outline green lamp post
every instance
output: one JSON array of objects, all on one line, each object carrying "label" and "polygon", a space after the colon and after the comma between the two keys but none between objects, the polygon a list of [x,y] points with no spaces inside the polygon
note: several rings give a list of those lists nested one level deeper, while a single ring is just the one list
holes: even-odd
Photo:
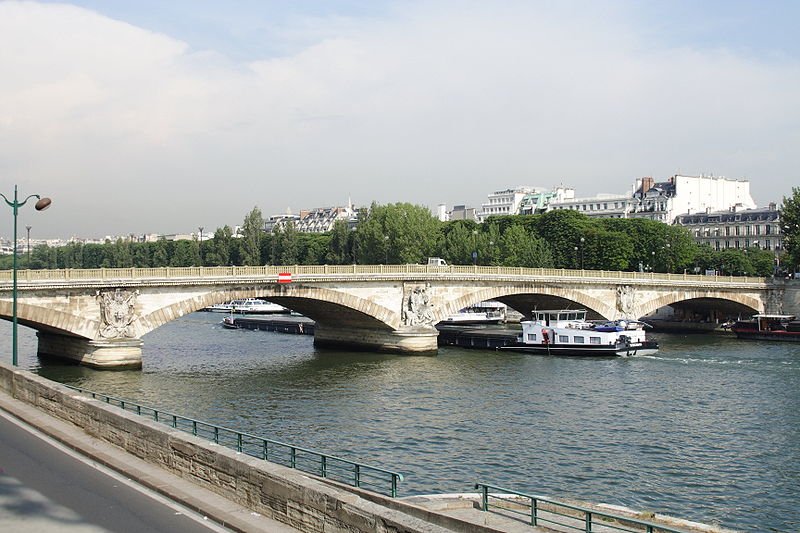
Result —
[{"label": "green lamp post", "polygon": [[13,201],[10,201],[4,194],[0,193],[5,202],[12,208],[14,221],[13,236],[14,234],[12,269],[13,273],[12,292],[12,365],[16,367],[18,363],[17,310],[17,221],[18,209],[24,205],[30,199],[35,197],[38,200],[35,205],[36,211],[41,211],[48,208],[51,203],[51,199],[47,197],[43,198],[36,194],[30,195],[22,201],[18,201],[17,186],[15,185]]}]

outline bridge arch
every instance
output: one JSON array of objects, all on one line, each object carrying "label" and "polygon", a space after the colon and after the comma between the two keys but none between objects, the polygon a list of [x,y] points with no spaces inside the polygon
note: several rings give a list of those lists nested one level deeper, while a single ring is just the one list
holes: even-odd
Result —
[{"label": "bridge arch", "polygon": [[185,298],[142,315],[139,320],[139,334],[143,335],[186,314],[204,309],[209,306],[237,299],[252,298],[263,298],[288,308],[312,319],[321,326],[343,326],[380,329],[390,331],[396,327],[394,313],[383,306],[363,298],[318,286],[296,286],[288,289],[278,286],[254,286],[218,289],[200,295]]},{"label": "bridge arch", "polygon": [[735,303],[750,309],[755,313],[764,311],[764,305],[762,301],[752,296],[740,293],[724,292],[720,292],[711,290],[690,292],[686,291],[679,294],[673,293],[663,293],[656,297],[648,301],[642,303],[639,308],[639,312],[640,316],[645,316],[661,308],[678,303],[696,300],[708,299],[725,301]]},{"label": "bridge arch", "polygon": [[594,318],[612,319],[615,311],[614,307],[607,302],[584,292],[571,288],[538,286],[518,287],[501,287],[486,287],[462,296],[444,304],[435,314],[436,320],[440,321],[468,306],[486,300],[496,300],[505,303],[524,315],[529,317],[533,307],[529,302],[537,297],[543,302],[541,308],[554,308],[575,307],[586,308]]},{"label": "bridge arch", "polygon": [[[17,311],[17,320],[19,324],[35,330],[86,339],[92,339],[99,328],[99,322],[90,318],[82,317],[76,318],[74,314],[64,310],[48,308],[38,305],[32,305],[18,300]],[[0,300],[0,318],[9,321],[13,321],[13,310],[11,301]]]}]

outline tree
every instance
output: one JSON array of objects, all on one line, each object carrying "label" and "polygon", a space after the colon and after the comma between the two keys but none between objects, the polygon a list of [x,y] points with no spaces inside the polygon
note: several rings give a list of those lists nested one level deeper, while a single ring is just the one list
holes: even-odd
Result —
[{"label": "tree", "polygon": [[300,257],[300,248],[299,237],[293,221],[289,220],[273,229],[273,247],[272,256],[277,265],[291,265],[299,263]]},{"label": "tree", "polygon": [[426,207],[403,203],[390,204],[384,206],[374,203],[359,221],[355,236],[359,261],[363,263],[420,263],[427,257],[433,255],[441,243],[441,224]]},{"label": "tree", "polygon": [[351,245],[351,232],[348,227],[348,223],[343,220],[337,220],[334,225],[330,235],[330,239],[329,250],[326,256],[327,263],[341,265],[351,263],[352,259],[350,251]]},{"label": "tree", "polygon": [[450,223],[445,226],[443,230],[442,245],[438,254],[434,255],[444,258],[451,264],[468,264],[472,263],[471,254],[473,250],[472,241],[474,231],[478,231],[478,226],[474,222],[458,220]]},{"label": "tree", "polygon": [[782,234],[783,246],[790,262],[786,269],[795,272],[800,271],[800,187],[793,187],[791,197],[784,197],[782,206],[780,210],[780,217]]},{"label": "tree", "polygon": [[258,207],[254,207],[251,211],[245,218],[241,229],[242,241],[242,263],[245,265],[259,265],[263,264],[261,253],[261,243],[264,233],[264,220],[261,212]]},{"label": "tree", "polygon": [[164,267],[170,265],[170,257],[169,250],[167,242],[164,238],[160,238],[155,244],[153,251],[153,267]]},{"label": "tree", "polygon": [[170,259],[170,266],[178,267],[197,266],[199,263],[199,258],[197,244],[194,240],[180,240],[175,242],[173,252]]},{"label": "tree", "polygon": [[501,261],[504,266],[543,267],[552,267],[552,256],[549,247],[545,241],[534,236],[521,225],[512,225],[507,228],[500,238]]},{"label": "tree", "polygon": [[553,265],[560,268],[576,268],[576,255],[575,246],[581,247],[580,239],[592,225],[590,219],[585,215],[576,211],[568,210],[557,210],[533,217],[532,222],[538,236],[546,241],[552,251]]},{"label": "tree", "polygon": [[233,240],[231,226],[225,225],[216,229],[210,245],[208,246],[206,259],[209,266],[227,266],[232,264],[231,259],[231,249]]}]

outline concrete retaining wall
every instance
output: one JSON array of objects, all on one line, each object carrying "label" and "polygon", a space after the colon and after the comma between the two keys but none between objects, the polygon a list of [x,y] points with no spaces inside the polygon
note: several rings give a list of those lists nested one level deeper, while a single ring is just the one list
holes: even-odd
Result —
[{"label": "concrete retaining wall", "polygon": [[256,512],[307,532],[382,532],[402,533],[458,531],[473,532],[493,530],[397,500],[366,492],[241,454],[79,394],[74,391],[33,374],[0,364],[0,389],[16,399],[32,405],[49,415],[75,425],[89,435],[117,446],[122,450],[181,477],[190,480]]}]

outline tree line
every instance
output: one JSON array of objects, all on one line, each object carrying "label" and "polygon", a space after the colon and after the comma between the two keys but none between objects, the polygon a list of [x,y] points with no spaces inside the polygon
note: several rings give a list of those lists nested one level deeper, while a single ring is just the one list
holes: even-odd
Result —
[{"label": "tree line", "polygon": [[[696,243],[685,228],[645,219],[594,219],[576,211],[558,210],[539,215],[515,215],[492,217],[482,224],[466,220],[439,222],[426,207],[404,203],[374,204],[358,211],[358,224],[352,230],[346,221],[337,221],[330,232],[322,234],[300,233],[291,222],[278,226],[270,234],[264,231],[264,217],[257,206],[246,215],[238,235],[228,225],[217,228],[212,238],[174,241],[136,242],[121,239],[103,244],[72,243],[61,247],[39,246],[17,258],[20,269],[130,267],[327,264],[400,264],[424,262],[427,257],[440,257],[452,264],[462,264],[580,269],[692,273],[713,270],[725,275],[748,275],[767,276],[776,273],[775,255],[772,251],[726,249],[718,251]],[[797,233],[800,220],[800,189],[794,188],[792,197],[784,199],[782,218],[785,248],[781,262],[784,266],[800,264],[800,240]],[[0,268],[11,268],[11,257],[0,259]]]}]

